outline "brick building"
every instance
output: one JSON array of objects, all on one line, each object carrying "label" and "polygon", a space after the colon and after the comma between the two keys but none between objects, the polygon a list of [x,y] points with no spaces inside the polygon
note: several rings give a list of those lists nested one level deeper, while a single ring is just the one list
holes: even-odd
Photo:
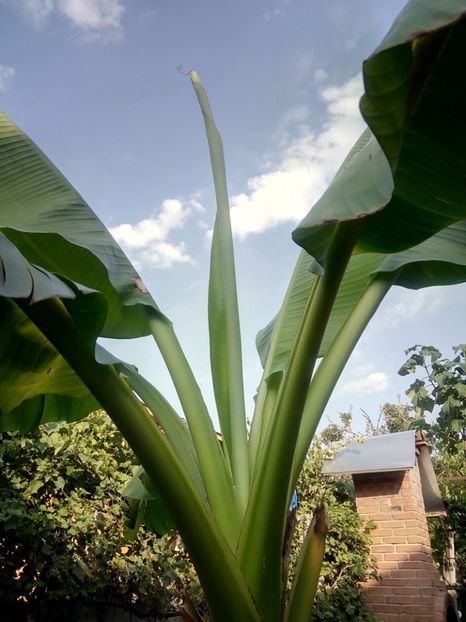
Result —
[{"label": "brick building", "polygon": [[369,580],[363,587],[370,609],[384,622],[443,622],[457,619],[451,604],[451,599],[434,565],[427,525],[427,517],[445,514],[427,445],[422,437],[413,431],[409,431],[365,439],[364,442],[353,442],[336,454],[335,459],[323,467],[326,475],[351,474],[353,478],[357,510],[364,521],[373,523],[371,553],[377,562],[379,581]]}]

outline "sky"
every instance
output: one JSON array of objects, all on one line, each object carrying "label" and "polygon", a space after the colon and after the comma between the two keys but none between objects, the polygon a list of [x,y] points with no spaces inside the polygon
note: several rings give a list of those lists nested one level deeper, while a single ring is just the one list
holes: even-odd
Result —
[{"label": "sky", "polygon": [[[322,193],[364,125],[357,108],[362,89],[361,62],[373,51],[402,7],[402,0],[248,0],[195,2],[183,0],[0,0],[0,106],[45,152],[93,208],[129,256],[164,313],[170,317],[213,413],[215,409],[210,382],[206,309],[210,235],[215,209],[207,147],[200,111],[186,73],[195,68],[206,87],[224,143],[236,254],[242,330],[247,409],[250,414],[261,370],[254,343],[256,333],[277,313],[298,252],[290,233]],[[465,285],[414,291],[393,288],[362,337],[344,372],[324,415],[323,424],[336,419],[338,412],[352,409],[356,428],[362,430],[361,408],[376,419],[380,404],[403,397],[411,379],[397,376],[406,349],[416,343],[435,345],[449,357],[453,345],[465,341],[466,289]],[[133,364],[175,404],[177,399],[151,338],[105,343],[116,355]]]}]

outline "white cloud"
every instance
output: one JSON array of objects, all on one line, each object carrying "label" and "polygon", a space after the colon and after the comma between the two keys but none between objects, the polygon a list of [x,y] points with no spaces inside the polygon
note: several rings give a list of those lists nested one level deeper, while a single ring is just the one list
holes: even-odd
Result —
[{"label": "white cloud", "polygon": [[[310,116],[310,111],[308,105],[298,105],[293,107],[283,116],[282,123],[282,127],[285,132],[290,126],[296,125],[300,126],[308,120]],[[305,129],[305,127],[302,128]]]},{"label": "white cloud", "polygon": [[312,67],[313,61],[313,56],[308,54],[303,54],[297,58],[294,64],[293,70],[294,74],[294,78],[296,82],[301,82],[308,77]]},{"label": "white cloud", "polygon": [[82,28],[91,30],[120,29],[122,24],[120,22],[124,9],[119,0],[57,0],[57,5],[60,11],[67,17],[77,26]]},{"label": "white cloud", "polygon": [[193,259],[186,251],[186,245],[184,241],[173,243],[168,239],[173,230],[181,229],[189,218],[204,211],[202,204],[195,198],[191,198],[183,202],[178,199],[168,199],[163,202],[159,211],[151,217],[143,219],[134,225],[127,223],[109,229],[113,236],[129,254],[136,267],[148,266],[162,269],[171,268],[174,264],[183,263],[194,263]]},{"label": "white cloud", "polygon": [[269,11],[265,12],[263,15],[264,20],[268,22],[275,18],[279,17],[283,14],[283,10],[278,7],[276,7]]},{"label": "white cloud", "polygon": [[351,380],[345,383],[341,389],[341,392],[365,394],[369,395],[383,392],[389,386],[388,376],[383,372],[372,372],[367,375]]},{"label": "white cloud", "polygon": [[144,24],[148,21],[158,16],[158,9],[152,8],[153,9],[145,8],[147,9],[142,10],[138,18],[138,20],[140,24]]},{"label": "white cloud", "polygon": [[314,73],[313,77],[316,84],[319,84],[327,80],[328,76],[327,72],[323,69],[322,68],[318,68]]},{"label": "white cloud", "polygon": [[268,11],[263,14],[264,20],[268,22],[275,18],[280,17],[285,14],[285,10],[288,4],[289,5],[291,0],[278,0],[275,7],[272,8]]},{"label": "white cloud", "polygon": [[0,91],[2,91],[6,90],[8,81],[14,76],[15,72],[14,68],[12,67],[0,64]]},{"label": "white cloud", "polygon": [[14,1],[10,0],[10,5],[19,8],[33,24],[35,27],[40,28],[45,24],[50,14],[54,9],[54,0],[18,0]]},{"label": "white cloud", "polygon": [[9,0],[12,6],[20,8],[33,25],[38,28],[44,27],[52,13],[62,16],[69,20],[74,26],[84,31],[90,38],[113,38],[121,36],[122,31],[121,20],[124,10],[121,0],[14,0]]},{"label": "white cloud", "polygon": [[243,238],[252,233],[260,233],[279,224],[287,222],[297,223],[308,211],[324,191],[333,175],[362,130],[363,125],[358,106],[358,101],[362,91],[361,77],[357,76],[340,86],[321,86],[320,95],[326,106],[327,119],[319,131],[315,131],[303,123],[307,116],[302,108],[292,111],[291,117],[296,117],[298,113],[300,123],[298,136],[291,139],[286,133],[279,163],[263,174],[248,179],[246,192],[231,197],[231,214],[233,230],[238,237]]},{"label": "white cloud", "polygon": [[388,306],[375,320],[376,326],[384,329],[389,328],[393,328],[399,325],[422,316],[433,314],[440,308],[444,301],[446,293],[440,288],[436,287],[434,288],[428,288],[417,291],[407,290],[402,289],[397,292],[399,297],[398,301]]}]

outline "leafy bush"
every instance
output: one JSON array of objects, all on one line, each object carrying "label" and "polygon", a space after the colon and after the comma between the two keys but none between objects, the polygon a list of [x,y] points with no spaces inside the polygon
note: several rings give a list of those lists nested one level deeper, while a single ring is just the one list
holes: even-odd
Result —
[{"label": "leafy bush", "polygon": [[68,616],[90,603],[100,603],[104,606],[118,605],[141,615],[179,609],[184,590],[198,594],[197,580],[177,537],[172,535],[161,538],[142,529],[133,543],[125,535],[125,522],[128,506],[120,494],[135,467],[133,453],[106,415],[98,411],[82,422],[71,424],[50,424],[31,434],[3,433],[0,446],[0,600],[4,606],[8,605],[12,618],[22,611],[38,619],[62,619],[65,609]]},{"label": "leafy bush", "polygon": [[337,620],[342,622],[358,620],[373,621],[377,619],[367,609],[359,583],[376,574],[374,561],[370,557],[370,526],[363,529],[363,523],[356,510],[354,499],[354,490],[351,479],[342,479],[326,478],[321,475],[321,470],[324,459],[329,456],[329,451],[316,442],[304,466],[298,486],[299,509],[297,516],[297,540],[300,544],[292,550],[292,563],[296,558],[300,547],[315,508],[324,499],[328,506],[330,526],[326,542],[326,548],[312,620],[316,622],[328,622]]},{"label": "leafy bush", "polygon": [[444,446],[434,447],[433,464],[438,479],[442,498],[447,508],[447,515],[429,519],[429,529],[434,559],[440,568],[444,568],[445,562],[445,556],[448,547],[449,535],[453,535],[455,547],[455,558],[457,583],[463,584],[466,580],[466,480],[450,478],[466,478],[466,457],[463,452],[449,453]]},{"label": "leafy bush", "polygon": [[[179,611],[186,593],[199,606],[203,602],[197,578],[177,535],[172,533],[160,538],[142,527],[133,542],[128,539],[127,519],[130,508],[121,495],[136,465],[132,452],[106,415],[98,411],[81,422],[70,424],[49,424],[30,434],[3,433],[0,446],[0,601],[9,606],[12,618],[22,611],[38,619],[53,620],[79,613],[86,604],[119,605],[142,616]],[[299,504],[295,536],[291,552],[290,577],[315,507],[324,499],[328,504],[331,523],[313,620],[370,620],[358,584],[371,570],[368,547],[370,535],[362,530],[361,521],[355,509],[351,487],[347,481],[324,478],[319,474],[326,451],[316,444],[306,463],[298,488]]]},{"label": "leafy bush", "polygon": [[416,377],[406,392],[416,410],[417,419],[410,425],[423,430],[431,445],[432,457],[442,496],[447,508],[447,516],[430,519],[429,525],[434,557],[439,566],[443,566],[448,540],[448,534],[454,532],[457,581],[462,584],[466,579],[466,480],[452,479],[466,476],[466,344],[453,345],[454,356],[450,358],[444,357],[438,349],[432,346],[415,345],[404,352],[409,357],[398,372],[402,375],[414,374]]}]

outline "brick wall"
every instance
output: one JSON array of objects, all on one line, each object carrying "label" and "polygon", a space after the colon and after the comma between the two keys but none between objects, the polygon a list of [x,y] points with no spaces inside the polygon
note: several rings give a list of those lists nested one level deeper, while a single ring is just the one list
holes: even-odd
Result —
[{"label": "brick wall", "polygon": [[371,610],[385,622],[443,622],[445,618],[445,606],[446,592],[434,567],[421,488],[419,470],[417,465],[408,471],[357,475],[353,475],[355,486],[358,512],[365,521],[373,521],[377,527],[372,531],[373,541],[371,551],[377,562],[380,580],[366,582],[363,587]]}]

